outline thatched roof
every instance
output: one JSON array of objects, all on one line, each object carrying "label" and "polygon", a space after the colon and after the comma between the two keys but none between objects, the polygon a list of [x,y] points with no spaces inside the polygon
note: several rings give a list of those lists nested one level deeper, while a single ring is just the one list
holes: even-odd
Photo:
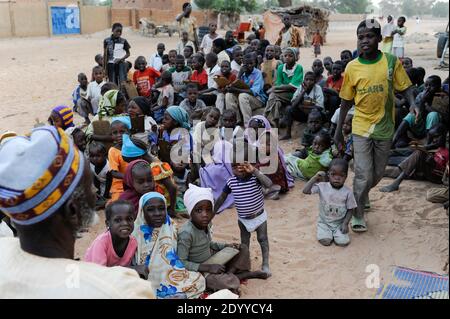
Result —
[{"label": "thatched roof", "polygon": [[312,34],[319,29],[326,42],[326,35],[328,27],[330,11],[322,8],[315,7],[308,5],[302,5],[300,6],[296,6],[284,8],[271,8],[270,12],[281,17],[287,14],[291,16],[292,24],[299,27],[304,27],[308,30],[306,36],[307,40],[310,40],[312,38]]}]

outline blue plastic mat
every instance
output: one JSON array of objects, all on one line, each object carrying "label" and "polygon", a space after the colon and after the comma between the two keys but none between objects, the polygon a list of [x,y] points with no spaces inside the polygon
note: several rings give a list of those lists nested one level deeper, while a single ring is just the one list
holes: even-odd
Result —
[{"label": "blue plastic mat", "polygon": [[375,298],[380,299],[449,299],[449,293],[448,276],[439,275],[439,274],[415,270],[402,267],[395,267],[393,271],[391,282],[381,286],[376,295]]}]

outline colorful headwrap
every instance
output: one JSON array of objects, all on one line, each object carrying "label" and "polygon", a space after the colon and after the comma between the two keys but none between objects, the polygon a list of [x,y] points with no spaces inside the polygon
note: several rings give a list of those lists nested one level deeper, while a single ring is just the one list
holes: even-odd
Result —
[{"label": "colorful headwrap", "polygon": [[100,118],[113,116],[115,113],[116,104],[119,91],[117,90],[108,90],[101,98],[99,104],[99,108],[98,113]]},{"label": "colorful headwrap", "polygon": [[62,129],[50,126],[35,128],[28,137],[21,136],[10,139],[0,146],[0,209],[5,213],[16,223],[20,225],[31,225],[42,221],[54,214],[67,200],[78,184],[83,174],[84,158],[82,154],[74,145],[72,140],[66,135]]},{"label": "colorful headwrap", "polygon": [[73,119],[74,114],[71,107],[65,106],[58,106],[52,109],[52,111],[62,120],[63,124],[63,130],[67,130],[66,129],[74,126]]},{"label": "colorful headwrap", "polygon": [[132,172],[134,167],[139,163],[144,163],[148,165],[149,172],[150,170],[151,172],[150,165],[147,161],[140,159],[132,161],[128,164],[126,170],[123,181],[124,191],[121,195],[119,199],[127,200],[133,204],[135,208],[135,218],[137,214],[139,206],[139,201],[141,197],[141,194],[137,193],[133,186],[133,179]]},{"label": "colorful headwrap", "polygon": [[187,112],[182,108],[178,106],[171,106],[166,109],[169,114],[181,127],[186,129],[188,130],[190,129],[189,116]]},{"label": "colorful headwrap", "polygon": [[[157,192],[150,192],[145,194],[140,198],[138,215],[135,221],[133,235],[138,243],[135,255],[135,263],[147,265],[149,274],[147,279],[152,285],[154,293],[158,298],[163,298],[175,295],[182,295],[189,299],[197,298],[202,294],[205,289],[205,277],[199,272],[188,271],[177,255],[177,232],[173,222],[167,213],[167,203],[163,195]],[[155,198],[163,200],[166,208],[166,218],[161,227],[157,228],[147,224],[144,214],[144,207],[148,201]]]},{"label": "colorful headwrap", "polygon": [[127,134],[123,134],[123,138],[122,136],[123,141],[121,153],[123,158],[124,157],[131,158],[135,158],[144,155],[147,151],[141,148],[140,148],[133,143],[129,135]]}]

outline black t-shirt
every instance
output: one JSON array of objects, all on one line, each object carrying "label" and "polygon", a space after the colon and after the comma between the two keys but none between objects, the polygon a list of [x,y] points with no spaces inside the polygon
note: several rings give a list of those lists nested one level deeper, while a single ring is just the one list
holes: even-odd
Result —
[{"label": "black t-shirt", "polygon": [[113,63],[114,59],[114,51],[116,44],[120,44],[123,45],[123,50],[127,51],[131,48],[127,40],[123,38],[119,37],[120,38],[113,38],[112,36],[107,38],[104,41],[104,46],[107,50],[108,63]]}]

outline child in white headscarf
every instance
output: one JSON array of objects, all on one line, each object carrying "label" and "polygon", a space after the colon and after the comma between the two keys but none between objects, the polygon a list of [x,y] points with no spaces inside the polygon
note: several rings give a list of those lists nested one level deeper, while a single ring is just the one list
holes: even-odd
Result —
[{"label": "child in white headscarf", "polygon": [[250,260],[248,248],[246,245],[220,243],[212,240],[211,231],[211,222],[215,215],[213,210],[214,204],[213,194],[211,188],[203,188],[190,184],[184,196],[184,200],[187,210],[191,217],[190,221],[184,224],[178,233],[178,255],[181,261],[185,266],[187,270],[202,272],[206,278],[206,288],[214,291],[222,289],[229,289],[237,293],[241,279],[259,278],[263,279],[267,278],[267,274],[261,271],[250,272]]}]

